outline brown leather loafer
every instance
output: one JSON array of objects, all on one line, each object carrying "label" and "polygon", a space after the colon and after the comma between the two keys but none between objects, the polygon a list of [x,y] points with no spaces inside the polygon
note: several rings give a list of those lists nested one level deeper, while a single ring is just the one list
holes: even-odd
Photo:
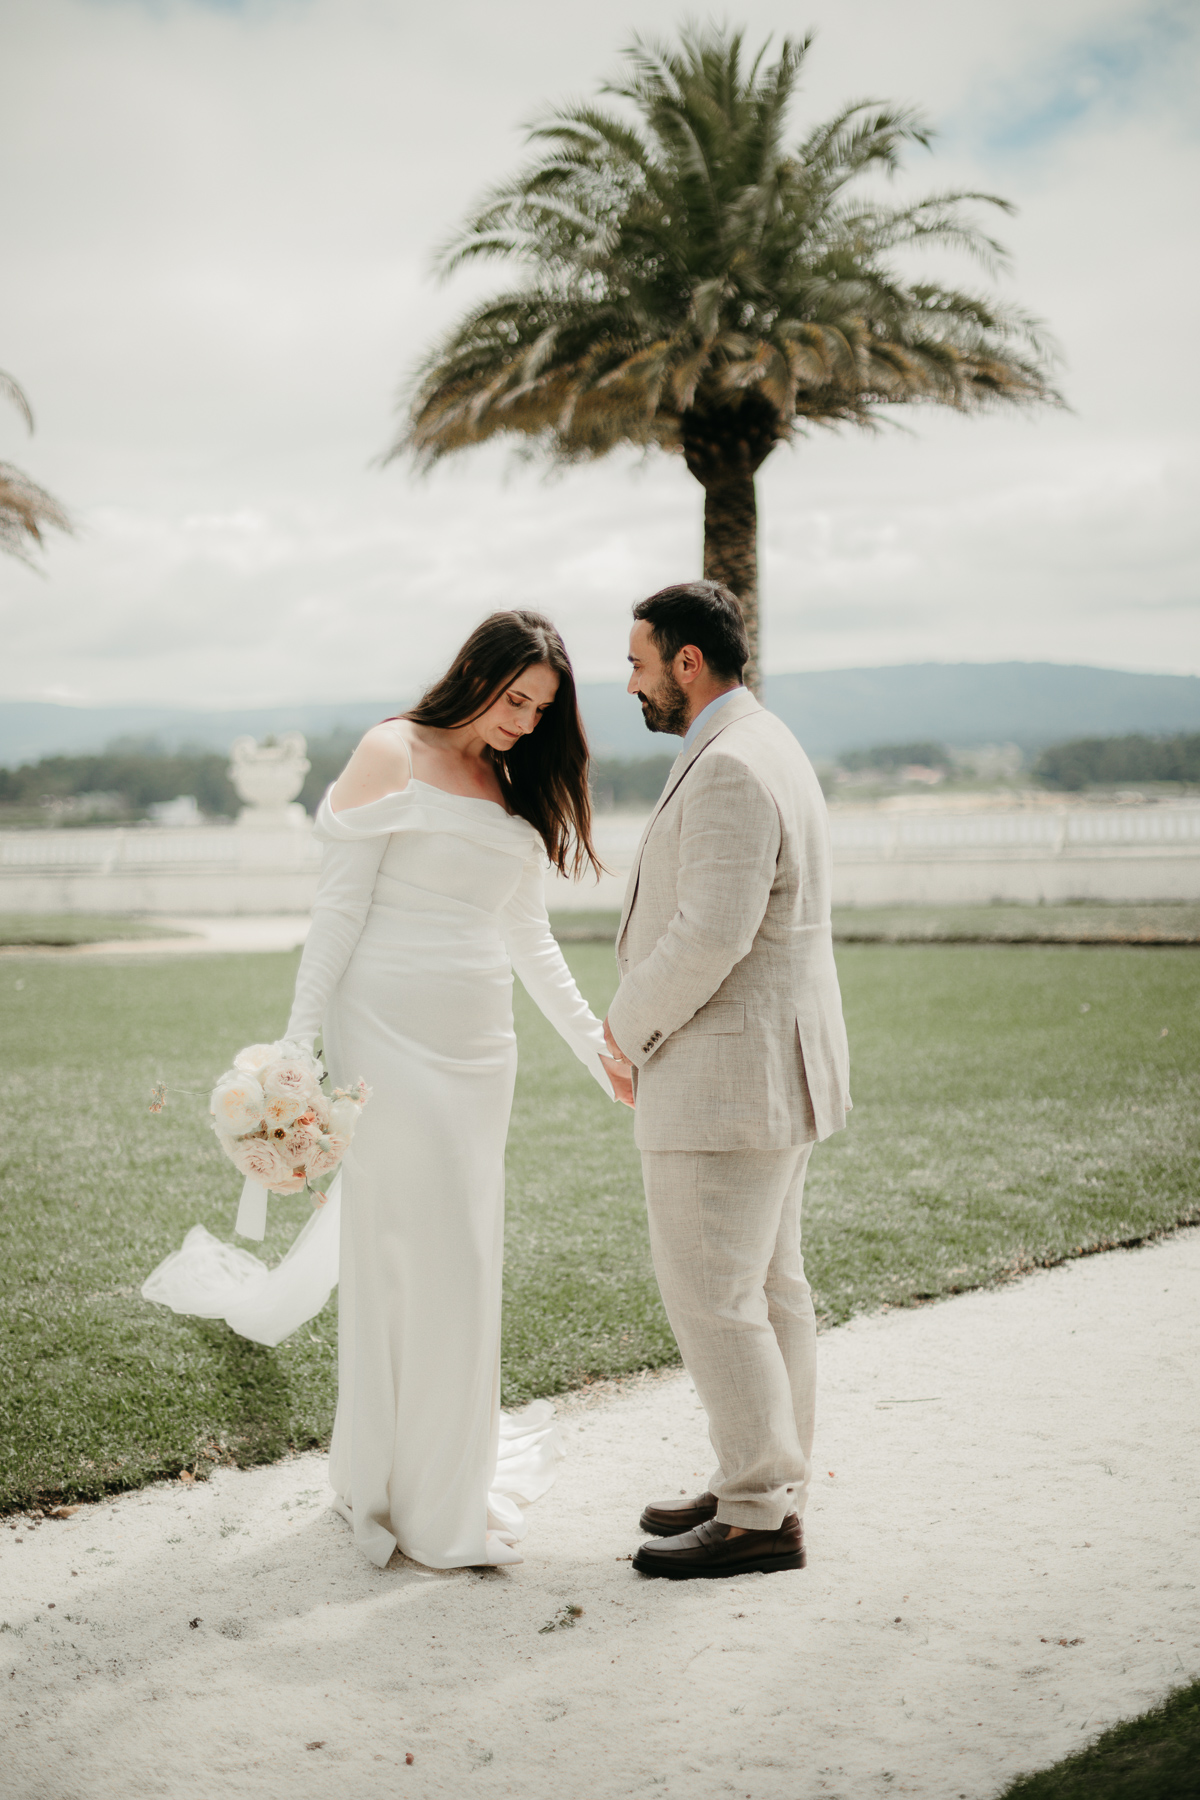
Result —
[{"label": "brown leather loafer", "polygon": [[687,1532],[715,1516],[718,1501],[711,1493],[706,1492],[690,1499],[682,1498],[677,1501],[664,1501],[647,1505],[639,1521],[639,1530],[658,1536],[674,1536]]},{"label": "brown leather loafer", "polygon": [[786,1517],[778,1531],[746,1531],[731,1539],[726,1526],[712,1519],[677,1537],[644,1544],[633,1559],[633,1568],[644,1575],[674,1579],[734,1577],[742,1574],[800,1569],[807,1566],[802,1524],[795,1513]]}]

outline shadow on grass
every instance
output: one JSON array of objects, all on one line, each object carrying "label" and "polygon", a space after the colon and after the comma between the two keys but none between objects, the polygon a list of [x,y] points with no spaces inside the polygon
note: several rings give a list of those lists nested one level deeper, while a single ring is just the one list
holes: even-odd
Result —
[{"label": "shadow on grass", "polygon": [[295,1447],[292,1441],[292,1390],[276,1351],[237,1335],[222,1321],[192,1321],[195,1336],[207,1344],[215,1369],[213,1392],[224,1426],[223,1435],[226,1459],[243,1468],[278,1459],[291,1447],[312,1448],[312,1440]]}]

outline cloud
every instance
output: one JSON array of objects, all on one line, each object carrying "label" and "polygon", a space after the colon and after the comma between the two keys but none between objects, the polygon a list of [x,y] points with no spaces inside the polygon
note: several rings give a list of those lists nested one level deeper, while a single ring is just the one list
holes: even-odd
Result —
[{"label": "cloud", "polygon": [[1183,112],[1187,107],[1200,22],[1192,5],[1181,0],[1175,4],[1133,8],[1116,19],[1095,21],[1037,67],[994,85],[979,109],[959,115],[956,125],[965,135],[974,136],[985,150],[1000,159],[1044,151],[1076,127],[1128,118],[1169,98]]},{"label": "cloud", "polygon": [[[551,100],[592,90],[630,34],[608,14],[535,0],[416,9],[397,0],[310,0],[226,7],[197,0],[42,0],[8,25],[9,84],[0,135],[7,166],[23,170],[5,202],[11,278],[0,355],[34,400],[37,436],[0,415],[0,455],[20,462],[81,519],[79,539],[51,544],[44,580],[8,562],[0,567],[6,694],[217,703],[404,693],[430,676],[481,612],[502,604],[538,605],[560,621],[585,679],[619,678],[630,601],[699,567],[703,495],[676,459],[623,457],[549,481],[492,446],[419,480],[401,463],[382,468],[398,386],[421,352],[501,271],[478,269],[442,288],[429,279],[430,253],[481,188],[520,161],[523,121]],[[897,184],[903,193],[960,183],[1010,194],[1021,210],[1003,229],[1015,256],[1005,293],[1044,316],[1064,343],[1069,414],[966,420],[910,409],[911,436],[824,435],[772,456],[759,483],[767,664],[776,670],[939,658],[1087,660],[1145,669],[1200,671],[1200,549],[1190,522],[1198,461],[1196,372],[1179,339],[1198,270],[1192,204],[1200,162],[1186,94],[1197,60],[1186,11],[1110,0],[1017,0],[987,13],[952,0],[814,0],[817,33],[795,129],[863,91],[923,102],[945,132]],[[641,0],[639,30],[672,31],[675,0]],[[752,39],[778,26],[770,0],[749,0],[742,10]]]}]

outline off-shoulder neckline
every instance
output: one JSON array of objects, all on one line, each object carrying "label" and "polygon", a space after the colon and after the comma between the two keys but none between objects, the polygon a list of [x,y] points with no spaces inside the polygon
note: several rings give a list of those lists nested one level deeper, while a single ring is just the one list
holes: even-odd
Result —
[{"label": "off-shoulder neckline", "polygon": [[331,816],[336,819],[380,805],[389,800],[402,798],[415,787],[423,788],[447,799],[463,800],[471,804],[486,805],[500,811],[504,818],[528,824],[520,815],[509,811],[502,803],[479,796],[462,795],[421,780],[412,774],[405,787],[354,807],[333,808],[327,794],[325,801]]}]

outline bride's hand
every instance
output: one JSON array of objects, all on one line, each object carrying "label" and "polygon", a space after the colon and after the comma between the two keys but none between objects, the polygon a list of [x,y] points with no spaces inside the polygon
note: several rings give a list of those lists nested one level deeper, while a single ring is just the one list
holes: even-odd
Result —
[{"label": "bride's hand", "polygon": [[634,1108],[634,1101],[632,1081],[632,1066],[626,1061],[600,1053],[600,1060],[612,1087],[615,1098],[630,1108]]}]

